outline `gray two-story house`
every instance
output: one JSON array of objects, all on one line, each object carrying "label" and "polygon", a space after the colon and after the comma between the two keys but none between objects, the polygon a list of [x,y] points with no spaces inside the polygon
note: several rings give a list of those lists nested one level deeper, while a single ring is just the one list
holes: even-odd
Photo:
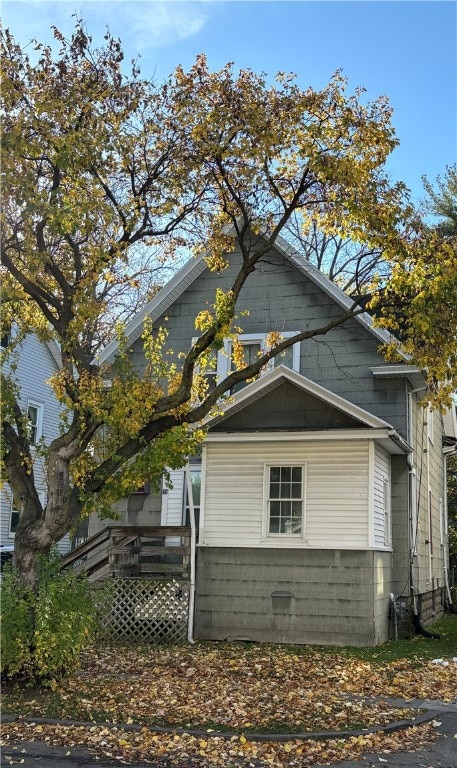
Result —
[{"label": "gray two-story house", "polygon": [[[198,523],[196,572],[195,637],[202,639],[244,639],[269,642],[372,645],[386,641],[404,612],[415,613],[419,624],[441,614],[448,596],[447,567],[446,453],[454,452],[457,428],[454,410],[444,417],[420,404],[426,390],[422,372],[406,361],[388,365],[379,349],[388,337],[363,313],[324,335],[297,343],[275,359],[258,379],[237,389],[209,424],[200,457],[191,457],[189,464]],[[264,349],[271,331],[287,336],[322,325],[339,316],[351,305],[348,296],[280,239],[260,263],[243,288],[237,307],[244,328],[240,337],[248,361]],[[220,275],[209,270],[203,258],[191,259],[126,328],[132,358],[140,370],[144,363],[141,336],[145,316],[169,330],[168,345],[175,351],[187,351],[195,338],[195,316],[214,301],[216,287],[228,288],[240,258],[236,251],[227,257],[231,265]],[[173,488],[164,487],[162,495],[136,494],[119,506],[125,523],[175,525],[184,523],[189,509],[183,470],[171,471]],[[214,377],[226,375],[232,365],[229,339],[218,355]],[[104,352],[99,362],[114,361],[117,348],[114,341]],[[92,521],[90,533],[96,532],[98,522]]]}]

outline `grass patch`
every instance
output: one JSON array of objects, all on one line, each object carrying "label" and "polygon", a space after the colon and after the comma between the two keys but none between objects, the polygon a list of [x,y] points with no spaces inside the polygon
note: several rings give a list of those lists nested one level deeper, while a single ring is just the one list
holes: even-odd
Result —
[{"label": "grass patch", "polygon": [[[337,652],[346,657],[376,662],[390,662],[402,659],[409,659],[413,664],[416,659],[454,658],[457,654],[457,615],[451,614],[443,617],[426,627],[427,630],[441,635],[440,639],[428,638],[418,634],[409,639],[402,639],[389,641],[382,645],[370,648],[362,648],[350,647],[338,648]],[[320,648],[320,650],[328,652],[335,653],[335,648]]]}]

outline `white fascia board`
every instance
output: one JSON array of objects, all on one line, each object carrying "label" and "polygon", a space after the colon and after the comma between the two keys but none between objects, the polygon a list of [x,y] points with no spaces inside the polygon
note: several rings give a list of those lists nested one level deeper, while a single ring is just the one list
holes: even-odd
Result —
[{"label": "white fascia board", "polygon": [[218,423],[260,397],[271,389],[285,381],[292,383],[307,393],[340,410],[371,428],[392,429],[392,425],[307,378],[301,374],[283,365],[280,365],[247,386],[233,397],[231,403],[222,404],[223,414],[207,420],[209,426]]},{"label": "white fascia board", "polygon": [[[278,236],[275,241],[274,245],[280,253],[290,260],[296,267],[346,311],[350,310],[354,305],[353,300],[341,289],[319,270],[309,262],[303,254],[301,254],[282,237]],[[356,315],[354,319],[361,323],[373,335],[382,343],[390,343],[396,339],[393,336],[382,328],[378,328],[374,326],[372,318],[368,313],[366,312]],[[401,357],[407,361],[408,357],[400,352]]]},{"label": "white fascia board", "polygon": [[[149,315],[154,320],[160,316],[207,267],[203,254],[198,257],[190,259],[159,292],[130,322],[126,327],[125,331],[129,344],[133,343],[141,334],[144,319]],[[350,297],[314,266],[282,237],[278,236],[272,246],[283,256],[346,311],[350,310],[355,305]],[[372,319],[366,312],[354,317],[382,343],[389,343],[395,338],[382,329],[374,327]],[[112,359],[117,349],[117,341],[113,340],[99,354],[93,362],[99,365]],[[224,234],[236,236],[235,228],[231,225],[224,229]],[[402,354],[403,359],[408,360],[407,356]]]},{"label": "white fascia board", "polygon": [[[142,332],[144,320],[149,316],[154,321],[163,314],[184,291],[206,268],[206,264],[203,254],[198,257],[191,258],[151,300],[137,314],[126,326],[125,334],[130,346],[139,338]],[[118,342],[114,339],[101,351],[94,361],[98,365],[112,360],[118,347]]]},{"label": "white fascia board", "polygon": [[416,366],[404,364],[395,364],[387,365],[375,366],[369,368],[375,377],[384,378],[406,378],[415,389],[425,388],[426,382],[423,371]]},{"label": "white fascia board", "polygon": [[204,439],[203,444],[216,443],[245,443],[276,442],[302,442],[335,441],[371,440],[379,443],[391,454],[400,454],[409,453],[411,450],[403,440],[391,429],[349,429],[345,430],[317,430],[290,432],[273,432],[269,431],[247,432],[209,432]]}]

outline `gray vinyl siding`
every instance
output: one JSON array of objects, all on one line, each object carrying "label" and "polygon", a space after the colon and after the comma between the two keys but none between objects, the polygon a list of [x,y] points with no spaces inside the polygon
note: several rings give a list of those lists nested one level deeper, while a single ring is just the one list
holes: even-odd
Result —
[{"label": "gray vinyl siding", "polygon": [[[368,547],[369,483],[369,453],[367,440],[354,441],[272,442],[238,442],[208,443],[206,451],[206,477],[204,507],[204,527],[201,543],[208,546],[313,547]],[[264,467],[276,463],[306,466],[304,528],[304,540],[299,537],[266,537],[262,535],[264,519]]]},{"label": "gray vinyl siding", "polygon": [[[301,343],[300,372],[307,377],[392,424],[402,435],[406,436],[406,403],[404,382],[399,380],[375,380],[369,366],[383,365],[384,359],[379,350],[379,341],[355,319],[327,334]],[[273,330],[294,332],[318,328],[341,315],[342,311],[328,295],[282,257],[272,253],[248,279],[242,291],[237,305],[238,323],[244,333],[264,334]],[[231,266],[220,275],[205,269],[155,323],[155,327],[164,326],[168,331],[167,347],[176,354],[189,349],[195,335],[195,317],[203,309],[212,309],[216,288],[229,289],[239,257],[236,253],[230,255]],[[140,338],[132,346],[132,359],[140,370],[145,363]],[[242,315],[243,310],[250,312],[246,317]]]},{"label": "gray vinyl siding", "polygon": [[[41,406],[43,415],[42,428],[42,437],[47,445],[58,436],[60,423],[59,419],[60,407],[51,387],[47,382],[54,373],[58,370],[57,365],[46,344],[39,341],[35,335],[28,335],[20,345],[15,376],[20,385],[20,405],[25,411],[29,399]],[[14,535],[10,534],[11,501],[12,495],[9,486],[5,485],[1,492],[1,537],[3,543],[14,541]],[[47,493],[44,459],[36,452],[34,456],[33,469],[36,489],[46,497]],[[70,544],[69,537],[67,536],[58,543],[58,549],[63,553],[68,551]]]}]

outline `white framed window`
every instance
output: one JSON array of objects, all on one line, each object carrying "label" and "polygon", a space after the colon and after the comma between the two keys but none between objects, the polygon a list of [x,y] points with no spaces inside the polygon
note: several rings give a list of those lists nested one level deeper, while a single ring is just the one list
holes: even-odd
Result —
[{"label": "white framed window", "polygon": [[[255,363],[259,356],[270,350],[267,341],[269,333],[261,333],[259,334],[243,334],[239,335],[238,340],[243,346],[244,358],[247,365]],[[300,342],[297,342],[270,360],[260,375],[266,373],[281,364],[299,372],[300,368]],[[224,348],[223,352],[219,353],[217,369],[219,380],[224,378],[235,369],[232,358],[232,343],[229,339],[224,342]],[[281,332],[282,339],[290,338],[296,335],[297,331]],[[246,386],[246,382],[239,382],[231,391],[233,393]]]},{"label": "white framed window", "polygon": [[[13,497],[11,500],[10,518],[9,533],[9,537],[14,538],[19,522],[19,512],[14,505]],[[37,490],[38,494],[41,504],[44,506],[46,502],[46,494],[44,490]]]},{"label": "white framed window", "polygon": [[304,537],[304,503],[305,465],[277,464],[278,465],[265,465],[265,504],[266,536],[285,536]]},{"label": "white framed window", "polygon": [[[205,376],[207,381],[210,392],[217,385],[219,378],[218,374],[219,364],[219,354],[215,349],[211,349],[208,354],[208,363],[207,370],[201,372],[199,366],[196,366],[196,372],[201,373]],[[194,345],[198,339],[198,337],[192,337],[192,345]]]},{"label": "white framed window", "polygon": [[[194,512],[195,526],[197,531],[199,530],[200,518],[201,492],[201,467],[191,467],[190,469],[192,497]],[[184,489],[183,512],[183,525],[190,527],[190,507],[186,481],[184,476]]]},{"label": "white framed window", "polygon": [[391,499],[390,482],[388,478],[384,476],[383,483],[383,499],[384,521],[384,542],[386,546],[390,546],[392,542],[392,532],[391,509]]},{"label": "white framed window", "polygon": [[43,420],[43,415],[44,407],[42,403],[29,399],[27,403],[27,415],[29,435],[30,441],[32,445],[37,445],[42,436]]},{"label": "white framed window", "polygon": [[19,522],[19,513],[12,499],[11,506],[10,519],[9,532],[10,536],[14,536],[16,532]]}]

